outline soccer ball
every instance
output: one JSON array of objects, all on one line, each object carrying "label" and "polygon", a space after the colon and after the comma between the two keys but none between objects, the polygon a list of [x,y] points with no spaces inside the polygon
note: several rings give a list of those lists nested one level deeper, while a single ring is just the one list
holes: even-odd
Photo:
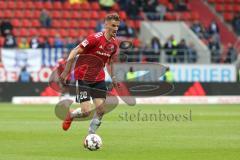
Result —
[{"label": "soccer ball", "polygon": [[102,145],[102,141],[100,136],[96,134],[89,134],[85,139],[84,143],[84,147],[92,151],[94,151],[100,149]]}]

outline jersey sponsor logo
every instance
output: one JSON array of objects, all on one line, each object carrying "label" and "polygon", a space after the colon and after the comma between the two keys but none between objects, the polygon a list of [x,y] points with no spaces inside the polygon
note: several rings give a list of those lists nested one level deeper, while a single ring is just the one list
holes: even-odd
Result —
[{"label": "jersey sponsor logo", "polygon": [[101,37],[103,34],[103,32],[99,32],[94,35],[97,39],[98,38]]},{"label": "jersey sponsor logo", "polygon": [[89,44],[88,40],[85,40],[81,43],[83,47],[85,47]]},{"label": "jersey sponsor logo", "polygon": [[110,57],[111,55],[104,52],[96,51],[97,54],[105,56]]}]

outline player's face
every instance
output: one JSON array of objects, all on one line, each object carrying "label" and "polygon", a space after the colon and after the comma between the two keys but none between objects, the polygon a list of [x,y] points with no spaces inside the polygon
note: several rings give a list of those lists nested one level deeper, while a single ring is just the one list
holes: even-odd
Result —
[{"label": "player's face", "polygon": [[111,34],[111,37],[116,37],[117,32],[120,24],[120,21],[111,20],[111,21],[106,22],[106,31],[107,31],[110,36]]}]

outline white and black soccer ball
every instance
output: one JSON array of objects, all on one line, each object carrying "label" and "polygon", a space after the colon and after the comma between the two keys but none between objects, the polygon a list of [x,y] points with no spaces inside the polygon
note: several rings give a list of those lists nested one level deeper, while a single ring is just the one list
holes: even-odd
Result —
[{"label": "white and black soccer ball", "polygon": [[85,139],[84,144],[85,148],[87,148],[92,151],[94,151],[100,149],[102,146],[102,140],[100,136],[96,134],[89,134]]}]

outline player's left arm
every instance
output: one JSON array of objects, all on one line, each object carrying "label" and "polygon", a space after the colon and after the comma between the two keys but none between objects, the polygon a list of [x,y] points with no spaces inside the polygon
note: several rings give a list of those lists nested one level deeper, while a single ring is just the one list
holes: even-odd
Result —
[{"label": "player's left arm", "polygon": [[114,86],[115,87],[119,87],[119,83],[117,81],[116,77],[114,73],[114,62],[115,64],[117,57],[115,53],[112,57],[111,55],[111,59],[110,57],[109,62],[110,67],[108,71],[110,76],[112,80],[112,82]]}]

